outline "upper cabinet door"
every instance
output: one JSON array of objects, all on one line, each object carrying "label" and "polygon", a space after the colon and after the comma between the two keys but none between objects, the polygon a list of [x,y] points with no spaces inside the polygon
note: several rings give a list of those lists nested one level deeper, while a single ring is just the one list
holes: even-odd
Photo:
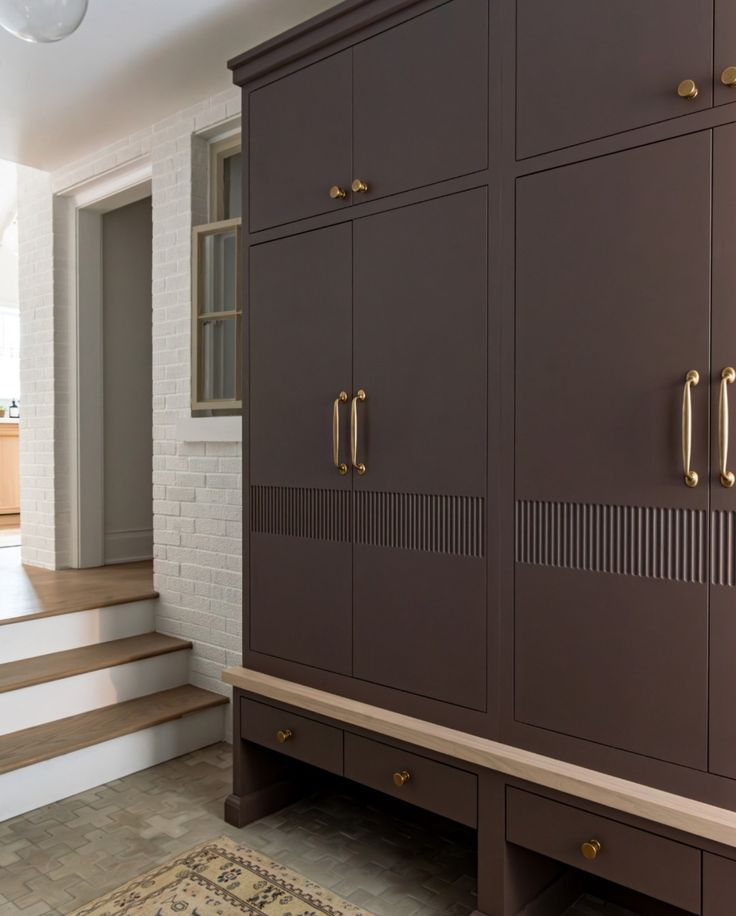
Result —
[{"label": "upper cabinet door", "polygon": [[[616,0],[615,4],[585,0],[517,0],[517,156],[523,158],[669,119],[713,105],[713,0]],[[678,96],[678,86],[684,80],[693,80],[699,93],[693,100]],[[720,0],[722,6],[730,5],[731,0]]]},{"label": "upper cabinet door", "polygon": [[488,0],[454,0],[360,44],[354,48],[354,176],[367,185],[367,192],[353,194],[353,203],[410,189],[487,168],[488,159]]},{"label": "upper cabinet door", "polygon": [[350,196],[331,197],[332,186],[348,191],[351,171],[352,93],[352,51],[344,51],[292,74],[251,93],[249,109],[250,202],[250,230],[255,231],[350,205]]},{"label": "upper cabinet door", "polygon": [[717,105],[736,102],[736,4],[731,0],[716,0],[715,5],[716,14],[715,19],[715,53],[714,70],[715,76],[714,101]]}]

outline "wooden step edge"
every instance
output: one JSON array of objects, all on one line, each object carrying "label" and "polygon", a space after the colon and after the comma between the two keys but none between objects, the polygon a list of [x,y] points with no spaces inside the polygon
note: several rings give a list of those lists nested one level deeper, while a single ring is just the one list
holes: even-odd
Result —
[{"label": "wooden step edge", "polygon": [[192,642],[152,631],[151,633],[133,636],[49,654],[12,661],[0,665],[0,694],[11,691],[104,669],[122,665],[175,652],[192,650]]},{"label": "wooden step edge", "polygon": [[69,607],[45,609],[41,609],[33,611],[20,611],[16,614],[10,613],[6,616],[0,616],[0,627],[34,620],[106,608],[126,604],[150,600],[157,600],[160,596],[158,591],[152,589],[141,592],[135,592],[128,596],[120,596],[91,602],[82,602]]},{"label": "wooden step edge", "polygon": [[229,703],[229,697],[189,685],[186,685],[30,728],[0,736],[0,775],[155,726]]}]

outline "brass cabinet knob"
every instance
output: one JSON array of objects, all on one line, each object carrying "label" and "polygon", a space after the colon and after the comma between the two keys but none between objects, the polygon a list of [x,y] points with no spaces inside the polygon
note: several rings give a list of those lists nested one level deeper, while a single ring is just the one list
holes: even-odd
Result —
[{"label": "brass cabinet knob", "polygon": [[277,731],[276,736],[278,743],[284,744],[293,737],[293,732],[289,729],[284,729]]},{"label": "brass cabinet knob", "polygon": [[411,773],[407,770],[402,770],[393,774],[393,779],[394,785],[398,787],[402,787],[408,783],[411,779]]},{"label": "brass cabinet knob", "polygon": [[582,843],[580,850],[581,853],[585,859],[591,861],[597,859],[601,852],[602,846],[598,840],[593,839]]},{"label": "brass cabinet knob", "polygon": [[699,94],[698,88],[695,82],[691,79],[685,79],[678,84],[677,91],[678,97],[688,100],[695,100]]},{"label": "brass cabinet knob", "polygon": [[736,88],[736,66],[729,66],[722,71],[721,77],[721,81],[724,86],[731,88]]},{"label": "brass cabinet knob", "polygon": [[363,180],[355,178],[352,183],[351,186],[353,193],[364,193],[369,190],[368,185]]},{"label": "brass cabinet knob", "polygon": [[329,195],[331,199],[336,200],[342,199],[346,197],[347,193],[344,188],[337,185],[333,185],[329,191]]}]

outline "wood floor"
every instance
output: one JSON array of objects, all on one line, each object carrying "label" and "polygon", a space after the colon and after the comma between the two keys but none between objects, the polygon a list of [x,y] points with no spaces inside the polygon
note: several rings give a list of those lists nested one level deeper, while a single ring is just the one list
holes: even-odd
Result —
[{"label": "wood floor", "polygon": [[152,563],[148,561],[90,569],[53,571],[20,565],[20,548],[2,548],[0,552],[0,626],[22,619],[30,619],[154,598]]}]

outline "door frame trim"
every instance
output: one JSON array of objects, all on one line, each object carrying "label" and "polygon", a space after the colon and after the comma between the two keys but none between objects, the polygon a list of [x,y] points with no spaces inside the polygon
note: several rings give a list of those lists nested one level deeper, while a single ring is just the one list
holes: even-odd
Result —
[{"label": "door frame trim", "polygon": [[59,219],[64,221],[71,249],[68,254],[69,274],[67,281],[67,293],[69,305],[69,453],[70,529],[69,564],[73,569],[104,565],[104,437],[102,380],[102,215],[152,195],[152,157],[145,155],[67,189],[56,196]]}]

